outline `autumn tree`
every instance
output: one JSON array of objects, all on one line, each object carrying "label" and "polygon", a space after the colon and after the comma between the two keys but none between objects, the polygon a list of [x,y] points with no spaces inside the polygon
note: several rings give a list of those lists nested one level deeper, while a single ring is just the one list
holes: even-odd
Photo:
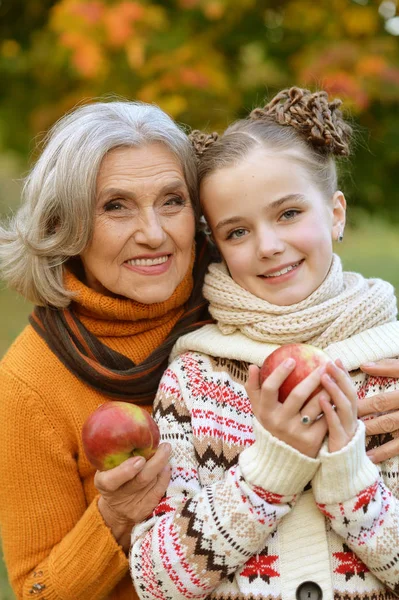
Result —
[{"label": "autumn tree", "polygon": [[178,0],[161,1],[131,0],[74,0],[15,2],[1,4],[3,15],[0,46],[1,104],[0,144],[5,148],[12,148],[25,155],[32,149],[31,138],[49,127],[58,117],[77,103],[110,94],[156,103],[178,120],[194,127],[220,130],[280,88],[295,84],[312,88],[323,88],[342,98],[353,116],[358,140],[351,178],[347,183],[350,199],[360,206],[398,217],[395,207],[395,180],[398,163],[399,116],[399,58],[398,39],[388,27],[396,18],[396,1],[352,0],[282,0],[278,1]]}]

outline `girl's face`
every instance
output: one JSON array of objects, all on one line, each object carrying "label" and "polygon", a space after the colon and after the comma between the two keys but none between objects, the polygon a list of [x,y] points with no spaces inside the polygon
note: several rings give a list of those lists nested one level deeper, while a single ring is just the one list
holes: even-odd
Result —
[{"label": "girl's face", "polygon": [[202,207],[215,241],[235,282],[254,295],[275,305],[286,306],[302,301],[318,288],[327,275],[332,259],[332,240],[337,238],[344,226],[346,203],[342,193],[337,191],[331,199],[325,198],[305,168],[293,158],[275,155],[264,148],[256,148],[236,165],[219,169],[203,180],[200,191]]}]

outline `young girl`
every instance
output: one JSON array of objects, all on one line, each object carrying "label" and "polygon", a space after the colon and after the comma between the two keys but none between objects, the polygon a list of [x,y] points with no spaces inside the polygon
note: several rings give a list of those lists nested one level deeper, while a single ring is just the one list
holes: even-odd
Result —
[{"label": "young girl", "polygon": [[[337,185],[334,155],[347,155],[351,128],[342,120],[339,101],[328,102],[327,94],[292,88],[277,95],[269,104],[228,128],[222,137],[193,134],[199,161],[203,213],[225,262],[211,265],[203,288],[216,323],[181,339],[174,351],[175,359],[163,376],[155,403],[155,414],[163,439],[172,445],[172,479],[166,496],[150,520],[134,529],[130,563],[135,586],[142,599],[173,600],[194,598],[292,600],[387,600],[399,596],[399,461],[397,457],[376,467],[366,455],[364,424],[356,418],[356,401],[378,391],[398,389],[399,381],[366,376],[357,369],[362,362],[399,355],[399,331],[393,286],[378,279],[367,280],[357,273],[343,273],[339,258],[333,252],[333,241],[342,239],[345,224],[346,202]],[[287,342],[307,342],[324,349],[332,359],[327,368],[314,371],[293,390],[283,405],[277,401],[279,387],[295,366],[294,360],[286,360],[262,384],[259,379],[259,367],[270,351]],[[368,439],[368,449],[380,440]],[[322,389],[307,403],[321,383]]]}]

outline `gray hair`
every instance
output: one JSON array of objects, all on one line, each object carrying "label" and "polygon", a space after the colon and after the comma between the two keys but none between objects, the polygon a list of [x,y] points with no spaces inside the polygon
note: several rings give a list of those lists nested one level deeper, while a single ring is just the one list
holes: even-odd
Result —
[{"label": "gray hair", "polygon": [[70,303],[72,295],[63,286],[64,264],[69,258],[78,256],[92,239],[96,183],[99,167],[106,153],[117,147],[139,147],[155,142],[161,142],[172,151],[182,166],[194,211],[198,218],[199,212],[197,170],[194,152],[185,132],[165,113],[157,106],[123,100],[105,102],[96,102],[77,108],[60,119],[51,129],[46,137],[44,150],[25,181],[22,194],[22,206],[6,227],[0,227],[0,255],[1,275],[9,286],[35,304],[65,307]]}]

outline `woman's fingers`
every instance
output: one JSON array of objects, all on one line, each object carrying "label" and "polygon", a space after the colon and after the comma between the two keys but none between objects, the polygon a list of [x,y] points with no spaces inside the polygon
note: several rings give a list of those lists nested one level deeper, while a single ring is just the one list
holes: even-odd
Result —
[{"label": "woman's fingers", "polygon": [[95,487],[101,492],[107,492],[112,493],[128,483],[133,481],[137,488],[145,487],[158,475],[167,464],[170,454],[171,448],[168,443],[164,443],[159,446],[155,455],[146,462],[143,457],[133,457],[128,459],[113,469],[106,471],[97,471],[95,475],[94,482]]},{"label": "woman's fingers", "polygon": [[399,430],[399,410],[373,419],[367,419],[364,421],[366,429],[366,435],[375,435],[391,433]]},{"label": "woman's fingers", "polygon": [[361,370],[370,375],[378,376],[391,377],[395,378],[399,377],[399,359],[395,358],[396,359],[390,358],[392,359],[386,359],[375,362],[366,363],[360,366]]},{"label": "woman's fingers", "polygon": [[153,481],[158,478],[168,464],[171,451],[171,447],[169,443],[162,443],[153,457],[147,461],[145,465],[132,482],[135,488],[143,488],[149,485]]},{"label": "woman's fingers", "polygon": [[389,392],[385,392],[362,399],[358,404],[358,413],[359,417],[364,417],[370,415],[374,415],[394,410],[399,410],[399,390]]},{"label": "woman's fingers", "polygon": [[110,492],[116,491],[119,488],[138,475],[138,474],[145,465],[145,459],[142,457],[133,457],[128,459],[116,467],[107,471],[97,471],[94,478],[94,486],[101,492],[105,491]]}]

